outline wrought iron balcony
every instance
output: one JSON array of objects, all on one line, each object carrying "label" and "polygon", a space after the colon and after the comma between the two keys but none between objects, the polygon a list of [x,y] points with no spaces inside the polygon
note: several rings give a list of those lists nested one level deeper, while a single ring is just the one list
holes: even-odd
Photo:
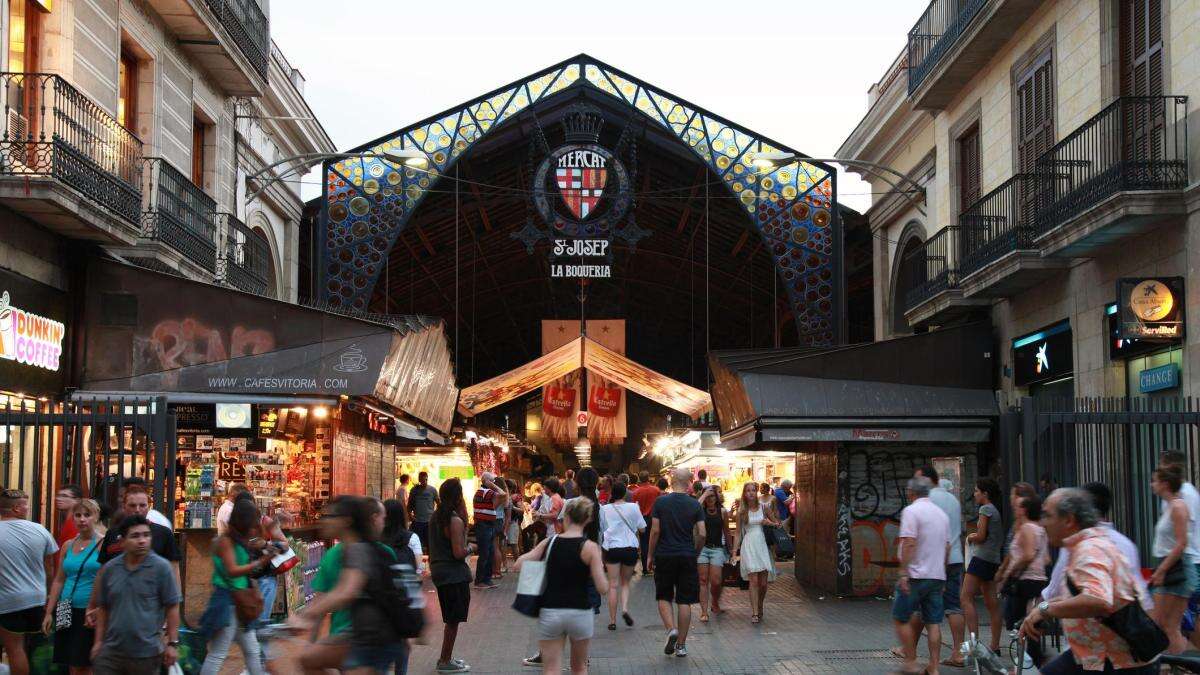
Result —
[{"label": "wrought iron balcony", "polygon": [[255,0],[206,0],[208,5],[245,57],[262,77],[267,77],[269,65],[270,41],[268,20]]},{"label": "wrought iron balcony", "polygon": [[959,217],[963,253],[959,267],[960,277],[965,277],[1014,251],[1032,249],[1034,236],[1040,228],[1039,223],[1045,204],[1044,178],[1038,174],[1022,173],[1014,176],[964,210]]},{"label": "wrought iron balcony", "polygon": [[984,5],[987,0],[933,0],[908,34],[908,88],[910,95],[918,88],[933,69],[950,50]]},{"label": "wrought iron balcony", "polygon": [[919,248],[907,254],[901,263],[905,268],[906,276],[912,284],[905,294],[905,309],[911,309],[926,301],[939,293],[958,286],[960,249],[961,243],[960,226],[952,225],[944,228],[932,236]]},{"label": "wrought iron balcony", "polygon": [[164,243],[207,271],[216,274],[216,205],[212,198],[163,158],[146,158],[145,163],[145,197],[142,214],[142,237]]},{"label": "wrought iron balcony", "polygon": [[102,108],[58,75],[39,73],[7,73],[0,73],[5,96],[4,111],[4,132],[0,142],[0,175],[51,177],[69,186],[135,226],[140,219],[142,143],[135,135],[120,124]]},{"label": "wrought iron balcony", "polygon": [[270,252],[267,243],[262,236],[254,232],[231,213],[218,213],[217,218],[223,225],[225,241],[224,251],[218,276],[235,288],[260,295],[266,295],[269,286]]},{"label": "wrought iron balcony", "polygon": [[1046,176],[1046,205],[1037,235],[1053,230],[1085,211],[1118,193],[1130,191],[1180,190],[1188,184],[1187,96],[1161,96],[1157,97],[1119,97],[1040,157],[1036,163],[1036,171]]}]

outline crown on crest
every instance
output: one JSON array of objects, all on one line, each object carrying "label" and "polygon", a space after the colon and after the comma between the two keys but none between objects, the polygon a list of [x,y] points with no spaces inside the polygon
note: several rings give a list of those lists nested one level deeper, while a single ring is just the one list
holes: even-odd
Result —
[{"label": "crown on crest", "polygon": [[576,105],[567,113],[562,122],[565,134],[565,140],[569,143],[594,143],[598,142],[600,134],[604,121],[598,110],[585,105]]}]

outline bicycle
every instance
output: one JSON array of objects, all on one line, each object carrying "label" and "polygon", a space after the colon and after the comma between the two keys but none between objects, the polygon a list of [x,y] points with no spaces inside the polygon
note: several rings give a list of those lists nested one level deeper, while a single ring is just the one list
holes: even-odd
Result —
[{"label": "bicycle", "polygon": [[980,641],[975,633],[971,633],[968,638],[959,648],[963,658],[964,667],[970,667],[973,663],[975,675],[1007,675],[1011,673],[1036,672],[1036,668],[1026,653],[1026,639],[1016,630],[1010,632],[1010,641],[1008,647],[1009,655],[1007,659],[997,653],[991,651],[985,644]]}]

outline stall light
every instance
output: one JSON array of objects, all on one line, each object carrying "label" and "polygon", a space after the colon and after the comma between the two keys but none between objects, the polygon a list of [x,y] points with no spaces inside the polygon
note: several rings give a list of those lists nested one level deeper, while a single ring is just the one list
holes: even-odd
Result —
[{"label": "stall light", "polygon": [[464,431],[464,439],[477,439],[478,435],[475,431],[471,430]]},{"label": "stall light", "polygon": [[318,406],[314,408],[313,407],[312,412],[314,419],[323,419],[327,418],[329,413],[329,409],[324,406]]},{"label": "stall light", "polygon": [[290,410],[297,414],[307,414],[308,410],[302,406],[294,407]]}]

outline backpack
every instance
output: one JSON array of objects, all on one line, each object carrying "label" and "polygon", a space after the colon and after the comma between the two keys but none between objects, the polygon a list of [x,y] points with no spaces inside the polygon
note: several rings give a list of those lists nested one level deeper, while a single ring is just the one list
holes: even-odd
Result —
[{"label": "backpack", "polygon": [[419,636],[425,625],[424,609],[425,603],[420,580],[417,575],[411,551],[405,547],[410,561],[406,562],[391,548],[381,544],[371,545],[372,565],[366,586],[351,607],[351,618],[356,642],[375,645],[391,644],[401,639]]}]

